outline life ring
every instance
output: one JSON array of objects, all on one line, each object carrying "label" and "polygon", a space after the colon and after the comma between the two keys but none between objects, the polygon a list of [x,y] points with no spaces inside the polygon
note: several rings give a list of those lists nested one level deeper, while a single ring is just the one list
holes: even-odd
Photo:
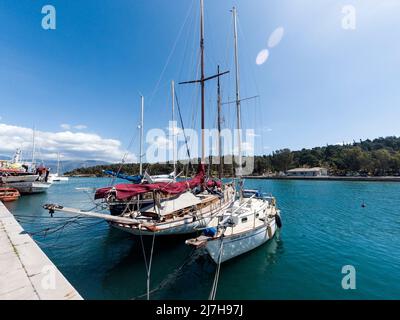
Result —
[{"label": "life ring", "polygon": [[278,227],[278,228],[282,228],[282,222],[279,214],[275,214],[275,221]]}]

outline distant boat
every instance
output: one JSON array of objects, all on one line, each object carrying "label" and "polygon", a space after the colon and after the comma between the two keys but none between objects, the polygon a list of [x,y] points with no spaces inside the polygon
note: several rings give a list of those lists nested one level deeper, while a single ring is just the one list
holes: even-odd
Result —
[{"label": "distant boat", "polygon": [[10,188],[4,187],[6,188],[0,188],[0,201],[7,202],[15,201],[16,200],[20,197],[20,194],[18,190],[14,188]]},{"label": "distant boat", "polygon": [[17,149],[11,161],[6,163],[2,163],[2,167],[0,169],[0,187],[9,187],[17,189],[20,194],[28,194],[46,192],[51,185],[48,179],[49,175],[49,169],[42,166],[36,167],[35,162],[35,131],[33,131],[33,142],[32,161],[29,163],[23,163],[21,160],[21,150]]},{"label": "distant boat", "polygon": [[60,175],[60,153],[58,153],[57,156],[57,172],[53,174],[49,174],[48,181],[49,182],[51,183],[54,182],[68,181],[69,179],[68,177]]}]

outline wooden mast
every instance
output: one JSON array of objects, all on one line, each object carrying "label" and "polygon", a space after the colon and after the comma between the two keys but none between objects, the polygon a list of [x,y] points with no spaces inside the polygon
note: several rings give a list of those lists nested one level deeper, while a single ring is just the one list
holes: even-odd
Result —
[{"label": "wooden mast", "polygon": [[201,84],[201,134],[202,152],[201,163],[204,164],[205,162],[205,139],[204,135],[205,125],[205,92],[204,69],[204,0],[200,0],[200,39],[201,61],[201,80],[200,78]]},{"label": "wooden mast", "polygon": [[228,71],[211,76],[206,78],[205,75],[204,51],[204,0],[200,0],[200,41],[201,63],[201,79],[196,80],[181,82],[178,84],[201,83],[201,150],[202,148],[201,155],[201,163],[204,164],[205,162],[205,138],[204,134],[205,126],[205,82],[230,72]]}]

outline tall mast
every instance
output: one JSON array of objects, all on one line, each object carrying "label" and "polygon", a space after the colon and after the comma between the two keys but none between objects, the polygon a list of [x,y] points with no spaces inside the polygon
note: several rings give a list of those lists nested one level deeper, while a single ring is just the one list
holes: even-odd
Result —
[{"label": "tall mast", "polygon": [[58,151],[57,156],[57,175],[59,175],[60,163],[60,154]]},{"label": "tall mast", "polygon": [[172,103],[172,126],[173,124],[172,133],[172,137],[173,163],[174,180],[175,180],[176,172],[176,166],[175,147],[176,149],[175,142],[175,99],[175,84],[173,80],[172,79],[171,85]]},{"label": "tall mast", "polygon": [[141,95],[141,113],[140,132],[140,151],[139,155],[140,163],[139,174],[141,175],[143,174],[142,161],[143,140],[144,121],[144,96]]},{"label": "tall mast", "polygon": [[[219,162],[219,166],[218,171],[219,179],[221,179],[223,174],[222,152],[222,146],[221,127],[221,102],[220,83],[220,79],[218,76],[217,87],[217,97],[218,95],[217,102],[218,122],[218,142]],[[220,68],[218,64],[217,73],[218,75],[220,72]]]},{"label": "tall mast", "polygon": [[200,0],[200,40],[201,62],[201,78],[194,80],[182,82],[178,83],[181,84],[200,83],[201,85],[201,145],[202,143],[201,163],[204,164],[205,162],[205,138],[204,134],[205,126],[205,82],[207,81],[228,73],[230,71],[226,71],[212,76],[205,77],[204,70],[204,1]]},{"label": "tall mast", "polygon": [[35,161],[35,146],[36,148],[35,139],[35,126],[33,127],[32,146],[32,166],[34,165]]},{"label": "tall mast", "polygon": [[238,142],[238,157],[239,161],[238,166],[239,166],[238,175],[240,178],[242,171],[242,165],[241,142],[241,111],[240,98],[239,75],[238,52],[238,47],[237,24],[237,14],[236,7],[233,7],[232,12],[233,16],[234,28],[234,40],[235,62],[235,67],[236,89],[236,100],[237,124],[238,138],[237,136]]},{"label": "tall mast", "polygon": [[200,0],[200,4],[201,8],[200,9],[201,13],[200,22],[200,38],[201,60],[201,77],[200,81],[201,85],[201,129],[202,149],[202,154],[201,163],[204,164],[205,162],[205,139],[204,135],[205,125],[205,84],[204,77],[205,79],[204,72],[204,1]]}]

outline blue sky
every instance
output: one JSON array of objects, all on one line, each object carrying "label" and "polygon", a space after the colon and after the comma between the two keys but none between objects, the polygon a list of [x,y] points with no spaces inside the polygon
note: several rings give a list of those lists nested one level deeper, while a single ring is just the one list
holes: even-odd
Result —
[{"label": "blue sky", "polygon": [[[44,153],[53,156],[58,150],[71,158],[96,158],[114,161],[123,155],[132,137],[136,135],[139,116],[139,91],[146,99],[145,128],[166,128],[171,115],[169,89],[171,80],[178,82],[195,78],[198,55],[198,0],[101,0],[68,1],[64,0],[0,0],[0,154],[9,153],[17,146],[29,149],[29,128],[37,127]],[[397,79],[400,69],[400,2],[395,0],[312,1],[308,0],[205,0],[206,27],[206,75],[215,73],[217,64],[232,73],[221,79],[224,101],[234,98],[232,19],[229,9],[236,4],[239,15],[239,45],[242,97],[261,96],[242,104],[244,127],[256,129],[255,154],[268,153],[283,147],[296,149],[389,135],[399,135],[400,99]],[[186,127],[199,128],[199,89],[194,85],[177,86]],[[206,87],[207,127],[215,127],[216,107],[215,103],[216,81],[210,81]],[[268,61],[261,65],[256,64],[257,53],[266,48],[271,33],[279,27],[285,30],[279,45],[269,49]],[[56,8],[57,30],[43,30],[41,8],[50,3]],[[349,4],[356,8],[356,30],[342,29],[343,6]],[[234,105],[224,105],[224,126],[232,127],[234,118]],[[137,154],[137,142],[130,151]]]}]

